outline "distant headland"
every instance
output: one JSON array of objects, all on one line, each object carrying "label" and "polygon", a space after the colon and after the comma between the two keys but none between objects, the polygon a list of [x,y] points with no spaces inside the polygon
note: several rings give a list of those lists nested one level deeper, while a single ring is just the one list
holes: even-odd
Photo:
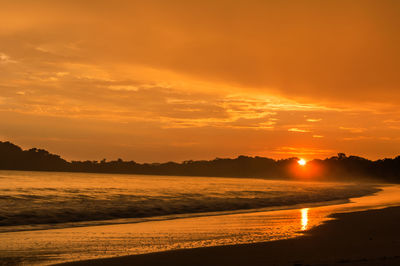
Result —
[{"label": "distant headland", "polygon": [[34,148],[25,150],[10,142],[0,142],[0,170],[50,171],[73,172],[131,174],[156,175],[199,176],[232,177],[263,178],[273,179],[321,180],[344,180],[348,181],[364,179],[397,183],[400,183],[400,156],[373,161],[357,156],[347,156],[343,153],[324,159],[315,159],[304,165],[298,164],[299,158],[294,157],[286,159],[276,160],[270,158],[242,156],[233,159],[227,158],[217,158],[213,160],[187,161],[180,163],[173,162],[161,163],[137,163],[133,161],[125,161],[121,159],[110,161],[105,160],[99,161],[68,161],[43,149]]}]

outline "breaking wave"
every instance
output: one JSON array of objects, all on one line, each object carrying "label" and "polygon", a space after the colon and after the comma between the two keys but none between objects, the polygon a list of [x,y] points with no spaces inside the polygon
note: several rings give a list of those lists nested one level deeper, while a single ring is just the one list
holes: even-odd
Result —
[{"label": "breaking wave", "polygon": [[0,227],[67,223],[72,224],[87,221],[94,221],[130,218],[159,217],[158,216],[242,210],[272,207],[281,208],[289,208],[294,205],[327,202],[347,199],[374,193],[380,190],[371,185],[359,184],[298,182],[254,179],[228,178],[190,177],[121,175],[66,173],[55,173],[0,171]]}]

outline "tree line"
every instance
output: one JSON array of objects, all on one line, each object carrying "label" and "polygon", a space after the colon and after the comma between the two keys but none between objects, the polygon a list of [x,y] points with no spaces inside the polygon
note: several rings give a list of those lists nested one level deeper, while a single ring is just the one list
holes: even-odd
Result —
[{"label": "tree line", "polygon": [[233,177],[246,177],[276,179],[325,180],[348,180],[371,179],[379,181],[400,182],[400,156],[373,161],[357,156],[347,156],[343,153],[324,159],[315,159],[302,166],[297,163],[298,158],[294,157],[286,159],[276,160],[270,158],[260,157],[239,156],[233,159],[227,158],[218,158],[211,160],[186,161],[179,163],[174,162],[160,163],[137,163],[133,161],[125,161],[121,159],[109,161],[105,160],[97,161],[68,161],[43,149],[34,148],[25,150],[10,142],[0,142],[0,169],[8,170],[50,171],[73,172],[106,173],[131,174],[157,175],[200,176]]}]

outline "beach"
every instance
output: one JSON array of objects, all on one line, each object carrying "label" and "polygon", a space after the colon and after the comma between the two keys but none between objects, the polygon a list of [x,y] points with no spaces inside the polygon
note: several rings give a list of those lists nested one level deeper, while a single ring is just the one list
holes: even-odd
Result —
[{"label": "beach", "polygon": [[66,263],[62,265],[188,265],[301,265],[400,265],[400,230],[399,226],[400,214],[400,207],[392,207],[383,209],[348,213],[332,214],[333,219],[308,231],[305,235],[292,239],[281,240],[261,243],[190,249],[178,250],[130,256]]},{"label": "beach", "polygon": [[[332,262],[353,260],[350,255],[357,254],[356,259],[364,259],[362,252],[373,253],[363,248],[363,239],[346,239],[354,232],[351,228],[364,229],[358,225],[365,221],[369,227],[357,235],[374,240],[380,238],[369,234],[383,229],[394,234],[384,234],[379,246],[391,245],[390,239],[396,232],[396,224],[390,226],[390,222],[398,220],[396,208],[384,215],[370,215],[366,218],[350,218],[361,212],[400,206],[400,185],[393,184],[306,182],[277,181],[254,179],[125,175],[2,171],[0,175],[3,186],[3,218],[0,222],[0,265],[49,265],[74,262],[148,265],[184,265],[198,263],[202,265],[224,265],[221,260],[233,265],[242,265],[249,261],[250,265],[295,263],[312,259],[317,263],[332,258]],[[362,249],[358,252],[353,251],[341,243],[354,243]],[[393,254],[382,252],[376,258],[394,258]],[[331,256],[329,252],[343,250],[350,253]],[[325,228],[333,228],[324,233]]]},{"label": "beach", "polygon": [[189,266],[350,265],[400,265],[400,0],[303,1],[255,0],[167,1],[111,0],[0,0],[0,266],[97,265]]}]

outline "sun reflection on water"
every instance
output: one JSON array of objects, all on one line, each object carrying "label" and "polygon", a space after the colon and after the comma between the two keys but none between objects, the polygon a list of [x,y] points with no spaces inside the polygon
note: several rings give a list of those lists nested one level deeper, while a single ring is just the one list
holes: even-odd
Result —
[{"label": "sun reflection on water", "polygon": [[303,231],[307,230],[308,222],[308,214],[309,208],[304,208],[300,210],[301,214],[301,231]]}]

